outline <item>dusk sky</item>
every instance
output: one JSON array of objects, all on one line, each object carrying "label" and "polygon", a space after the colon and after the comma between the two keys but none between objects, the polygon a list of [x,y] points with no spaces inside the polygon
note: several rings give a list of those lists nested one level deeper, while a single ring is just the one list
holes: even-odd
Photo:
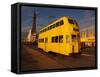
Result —
[{"label": "dusk sky", "polygon": [[[87,26],[95,26],[95,10],[88,10],[74,9],[70,9],[56,8],[52,8],[40,7],[36,7],[22,6],[21,11],[21,19],[22,17],[21,21],[22,25],[21,23],[22,28],[22,32],[26,32],[29,31],[29,30],[32,26],[32,18],[34,11],[37,13],[37,21],[36,19],[37,27],[36,25],[37,29],[37,32],[42,28],[52,21],[59,18],[59,17],[66,16],[73,18],[77,21],[80,27],[81,28]],[[54,16],[54,18],[52,18],[49,16]]]}]

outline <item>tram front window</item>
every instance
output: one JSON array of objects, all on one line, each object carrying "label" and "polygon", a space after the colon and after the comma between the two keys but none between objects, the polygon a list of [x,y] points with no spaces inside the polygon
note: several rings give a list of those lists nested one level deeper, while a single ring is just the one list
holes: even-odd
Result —
[{"label": "tram front window", "polygon": [[72,41],[77,41],[77,39],[76,35],[72,35]]}]

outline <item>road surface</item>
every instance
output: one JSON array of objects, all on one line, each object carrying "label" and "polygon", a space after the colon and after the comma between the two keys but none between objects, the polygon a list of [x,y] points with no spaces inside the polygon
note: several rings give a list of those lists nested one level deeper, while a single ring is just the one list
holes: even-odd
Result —
[{"label": "road surface", "polygon": [[39,50],[39,49],[32,46],[22,45],[21,56],[21,71],[37,70],[51,69],[55,69],[70,68],[85,67],[90,67],[95,66],[95,49],[93,48],[87,48],[82,50],[82,52],[81,56],[66,56],[58,54],[53,54],[47,53],[41,50]]}]

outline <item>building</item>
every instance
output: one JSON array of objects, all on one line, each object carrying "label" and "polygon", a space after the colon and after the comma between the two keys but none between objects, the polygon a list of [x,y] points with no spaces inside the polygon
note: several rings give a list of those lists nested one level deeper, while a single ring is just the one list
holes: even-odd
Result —
[{"label": "building", "polygon": [[95,47],[95,26],[87,26],[89,27],[85,27],[81,29],[80,30],[80,36],[81,46],[82,48],[87,47]]},{"label": "building", "polygon": [[27,36],[26,41],[32,43],[36,41],[36,13],[34,11],[32,19],[32,27],[29,31]]}]

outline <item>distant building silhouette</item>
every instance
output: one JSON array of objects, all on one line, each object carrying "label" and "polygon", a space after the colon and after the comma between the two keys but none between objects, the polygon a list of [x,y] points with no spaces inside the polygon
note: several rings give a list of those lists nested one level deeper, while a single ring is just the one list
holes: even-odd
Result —
[{"label": "distant building silhouette", "polygon": [[81,47],[94,47],[95,45],[95,26],[87,26],[89,27],[85,27],[81,29],[80,30],[80,35],[81,43]]}]

